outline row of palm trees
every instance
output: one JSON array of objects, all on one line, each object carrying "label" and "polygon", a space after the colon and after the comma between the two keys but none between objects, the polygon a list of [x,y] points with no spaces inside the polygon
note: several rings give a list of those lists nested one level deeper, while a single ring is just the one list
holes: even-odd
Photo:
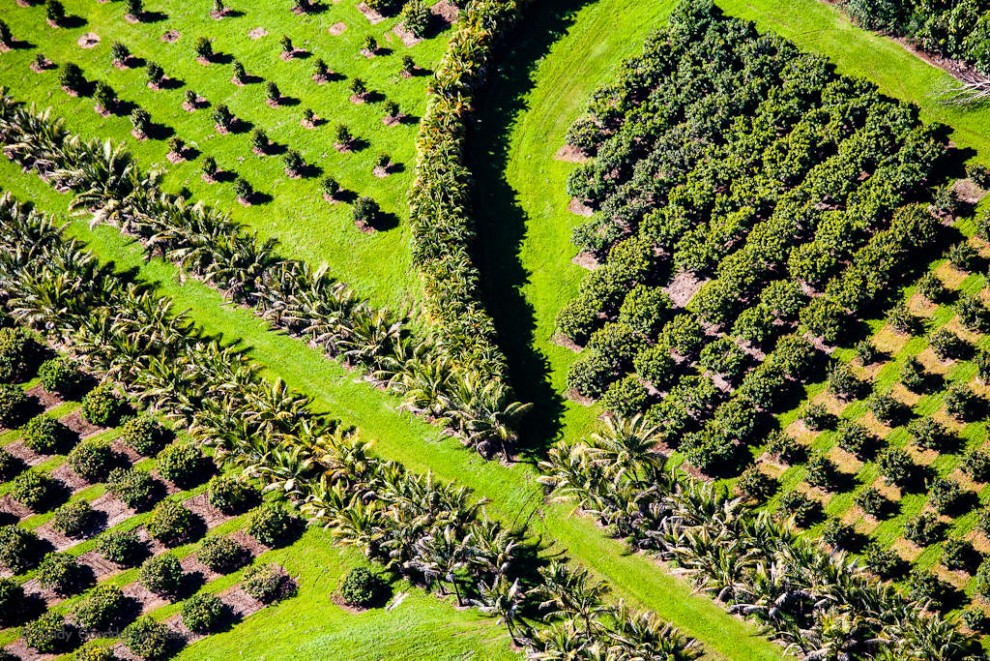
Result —
[{"label": "row of palm trees", "polygon": [[437,342],[410,336],[406,322],[385,309],[375,309],[328,275],[326,268],[314,269],[306,263],[277,255],[277,241],[250,234],[224,214],[202,204],[191,204],[160,190],[160,172],[142,172],[124,147],[109,142],[85,141],[67,132],[61,119],[20,104],[4,92],[0,96],[0,142],[7,157],[36,172],[56,187],[76,192],[70,206],[80,214],[92,214],[92,223],[107,223],[141,239],[147,259],[159,255],[214,286],[235,303],[251,305],[271,324],[319,345],[327,353],[364,368],[404,397],[406,407],[441,420],[464,442],[488,457],[500,451],[507,459],[517,439],[516,426],[528,407],[515,401],[505,380],[492,379],[486,363],[479,367],[469,358],[448,350],[449,338],[441,333]]},{"label": "row of palm trees", "polygon": [[951,621],[939,615],[925,613],[926,604],[910,601],[889,584],[880,582],[840,552],[829,553],[817,543],[797,536],[790,522],[777,521],[764,511],[756,515],[743,501],[714,486],[665,471],[665,458],[656,448],[658,430],[637,417],[626,420],[609,417],[601,432],[572,445],[556,445],[541,466],[542,482],[559,497],[576,500],[582,509],[603,524],[613,536],[627,539],[634,548],[657,554],[691,577],[697,588],[713,597],[732,612],[756,619],[770,635],[808,659],[894,658],[899,659],[963,659],[972,656],[974,641],[963,636]]},{"label": "row of palm trees", "polygon": [[94,372],[117,380],[135,397],[189,431],[194,441],[215,448],[214,458],[300,506],[313,522],[326,526],[340,542],[357,546],[369,557],[391,571],[439,593],[453,593],[458,602],[502,618],[514,639],[527,647],[532,658],[690,659],[696,656],[696,645],[648,613],[636,613],[620,604],[607,604],[605,586],[592,582],[585,572],[554,563],[538,568],[545,560],[524,527],[509,527],[489,519],[467,489],[408,472],[401,465],[372,457],[368,444],[324,416],[309,411],[307,399],[291,391],[282,381],[265,381],[245,355],[206,336],[152,289],[130,281],[96,260],[75,241],[66,240],[51,219],[17,204],[8,194],[0,198],[0,290],[3,304],[14,318],[82,357]]},{"label": "row of palm trees", "polygon": [[449,352],[459,360],[470,361],[487,380],[505,381],[508,373],[506,359],[498,347],[495,327],[483,304],[479,285],[480,275],[470,256],[476,236],[470,206],[471,173],[463,162],[463,145],[475,90],[483,81],[493,54],[494,45],[520,18],[521,0],[480,0],[469,5],[467,13],[460,21],[437,68],[419,130],[414,184],[409,193],[413,239],[413,258],[424,281],[426,313]]}]

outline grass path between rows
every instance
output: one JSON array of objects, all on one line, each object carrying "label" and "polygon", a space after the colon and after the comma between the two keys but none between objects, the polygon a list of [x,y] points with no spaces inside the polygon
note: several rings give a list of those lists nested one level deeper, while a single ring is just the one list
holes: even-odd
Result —
[{"label": "grass path between rows", "polygon": [[[239,342],[271,377],[281,376],[291,387],[312,397],[314,409],[327,411],[347,425],[357,426],[379,455],[402,463],[411,470],[427,472],[470,487],[478,496],[490,499],[489,513],[507,521],[530,519],[530,529],[552,548],[583,564],[615,588],[614,596],[648,608],[704,644],[712,659],[779,659],[783,650],[759,636],[754,626],[729,615],[708,598],[693,593],[687,582],[670,574],[646,556],[628,553],[621,543],[608,539],[588,518],[575,515],[568,504],[544,504],[542,488],[536,481],[537,471],[529,464],[517,464],[510,469],[484,459],[450,439],[441,437],[440,429],[398,409],[397,399],[370,386],[356,373],[350,372],[300,341],[272,331],[248,310],[226,304],[219,293],[191,278],[181,282],[176,267],[158,260],[144,262],[139,245],[107,227],[88,228],[87,220],[76,218],[70,226],[70,234],[84,240],[101,259],[114,262],[118,268],[139,270],[142,279],[157,285],[160,293],[174,299],[177,310],[187,310],[189,317],[207,331]],[[35,176],[25,174],[9,162],[0,161],[0,176],[6,189],[22,199],[31,200],[42,210],[66,217],[68,197],[55,193]]]}]

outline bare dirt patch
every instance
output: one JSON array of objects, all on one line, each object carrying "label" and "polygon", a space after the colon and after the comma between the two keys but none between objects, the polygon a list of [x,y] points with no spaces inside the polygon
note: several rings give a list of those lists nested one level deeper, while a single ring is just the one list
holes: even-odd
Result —
[{"label": "bare dirt patch", "polygon": [[328,29],[328,33],[332,36],[338,36],[342,34],[346,31],[347,27],[345,23],[341,22],[337,22]]},{"label": "bare dirt patch", "polygon": [[588,217],[592,216],[594,212],[592,208],[587,206],[576,198],[571,198],[567,208],[569,212],[579,216]]},{"label": "bare dirt patch", "polygon": [[554,159],[559,161],[575,163],[584,163],[590,160],[580,149],[572,145],[564,144],[554,155]]},{"label": "bare dirt patch", "polygon": [[80,411],[75,411],[61,420],[68,428],[76,433],[82,439],[101,431],[102,428],[91,423],[83,419]]},{"label": "bare dirt patch", "polygon": [[665,289],[666,293],[670,296],[672,303],[677,307],[684,307],[707,280],[700,279],[695,273],[689,272],[681,272],[674,276],[670,283]]},{"label": "bare dirt patch", "polygon": [[114,452],[127,458],[132,463],[139,461],[143,458],[141,455],[123,442],[122,440],[118,438],[111,442],[111,448]]},{"label": "bare dirt patch", "polygon": [[459,16],[459,11],[458,7],[448,0],[441,0],[441,1],[432,6],[430,11],[433,15],[437,16],[450,25],[457,20]]},{"label": "bare dirt patch", "polygon": [[406,47],[411,47],[420,42],[422,40],[404,27],[406,26],[400,24],[395,26],[393,30],[394,33]]},{"label": "bare dirt patch", "polygon": [[582,395],[575,389],[571,388],[566,391],[566,397],[572,401],[586,407],[589,407],[593,405],[595,400],[591,398]]},{"label": "bare dirt patch", "polygon": [[552,338],[551,341],[559,346],[569,349],[575,353],[580,353],[583,349],[583,347],[572,340],[572,339],[561,333],[555,333]]},{"label": "bare dirt patch", "polygon": [[235,586],[229,590],[224,592],[219,595],[220,599],[229,607],[234,615],[241,618],[244,618],[260,610],[264,607],[263,603],[252,597],[239,587]]},{"label": "bare dirt patch", "polygon": [[79,37],[77,42],[78,46],[84,49],[89,49],[93,48],[100,43],[101,39],[96,33],[88,32]]},{"label": "bare dirt patch", "polygon": [[150,591],[139,583],[135,582],[122,587],[122,591],[125,596],[129,597],[139,602],[141,610],[141,614],[145,614],[170,603],[166,599]]},{"label": "bare dirt patch", "polygon": [[134,514],[134,510],[127,507],[125,503],[116,496],[110,493],[106,493],[90,503],[93,510],[101,512],[106,515],[106,520],[105,524],[108,529],[122,522]]},{"label": "bare dirt patch", "polygon": [[188,509],[202,518],[208,528],[212,528],[232,518],[208,503],[208,494],[204,493],[184,501],[183,505]]},{"label": "bare dirt patch", "polygon": [[19,638],[9,645],[4,648],[7,651],[13,653],[14,657],[18,659],[30,659],[33,661],[46,661],[57,658],[55,654],[40,654],[32,648],[29,648],[23,639]]},{"label": "bare dirt patch", "polygon": [[384,16],[369,7],[365,2],[362,2],[357,5],[357,9],[363,14],[372,25],[379,23],[384,20]]},{"label": "bare dirt patch", "polygon": [[56,468],[51,472],[51,476],[63,482],[68,488],[74,492],[88,486],[88,482],[72,470],[68,464],[62,464]]},{"label": "bare dirt patch", "polygon": [[257,27],[248,32],[249,38],[256,40],[268,35],[266,30],[262,27]]},{"label": "bare dirt patch", "polygon": [[10,495],[5,495],[0,498],[0,512],[4,512],[20,519],[27,517],[31,514],[31,510],[24,505],[16,501]]},{"label": "bare dirt patch", "polygon": [[13,456],[19,459],[29,466],[34,466],[44,461],[45,457],[35,452],[26,446],[22,440],[18,440],[5,446],[5,449]]},{"label": "bare dirt patch", "polygon": [[161,40],[166,43],[173,43],[177,41],[181,36],[179,32],[175,30],[169,30],[162,35]]},{"label": "bare dirt patch", "polygon": [[90,551],[79,556],[79,562],[90,567],[93,571],[97,581],[103,580],[111,575],[120,571],[119,567],[95,551]]},{"label": "bare dirt patch", "polygon": [[571,259],[571,263],[592,271],[598,268],[600,264],[594,254],[590,252],[580,252]]},{"label": "bare dirt patch", "polygon": [[243,546],[252,556],[256,556],[268,550],[266,546],[260,542],[243,530],[240,530],[230,535],[230,538]]}]

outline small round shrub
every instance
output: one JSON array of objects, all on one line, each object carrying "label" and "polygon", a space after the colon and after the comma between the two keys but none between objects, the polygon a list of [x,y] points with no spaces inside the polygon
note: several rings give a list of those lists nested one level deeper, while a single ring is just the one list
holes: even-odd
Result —
[{"label": "small round shrub", "polygon": [[27,646],[42,654],[53,654],[66,651],[71,647],[70,643],[73,638],[73,630],[62,615],[52,611],[44,614],[24,626],[21,631],[22,636]]},{"label": "small round shrub", "polygon": [[290,539],[297,526],[297,521],[284,506],[273,503],[265,503],[254,510],[250,520],[248,530],[249,534],[260,542],[271,547],[279,546]]},{"label": "small round shrub", "polygon": [[969,345],[965,340],[949,330],[943,328],[935,331],[929,337],[929,343],[934,354],[941,360],[960,359],[965,357],[969,350]]},{"label": "small round shrub", "polygon": [[867,568],[881,578],[885,579],[889,579],[894,577],[902,571],[903,562],[895,552],[884,548],[875,542],[871,542],[864,550],[864,560]]},{"label": "small round shrub", "polygon": [[77,626],[88,632],[102,632],[117,628],[122,625],[127,613],[128,601],[119,587],[105,583],[99,585],[89,592],[85,599],[78,604],[74,611],[74,621]]},{"label": "small round shrub", "polygon": [[64,596],[78,593],[85,588],[87,576],[83,567],[76,558],[65,553],[53,552],[45,555],[38,567],[38,578],[42,587]]},{"label": "small round shrub", "polygon": [[124,631],[123,637],[126,645],[133,652],[147,661],[158,661],[169,657],[173,648],[173,634],[167,625],[156,621],[149,616],[143,616],[127,627]]},{"label": "small round shrub", "polygon": [[770,456],[775,456],[782,462],[786,464],[792,464],[803,459],[806,453],[804,447],[792,437],[782,431],[778,430],[771,433],[768,437],[766,447],[766,451]]},{"label": "small round shrub", "polygon": [[760,503],[764,502],[775,493],[779,485],[776,479],[763,472],[756,466],[751,466],[743,472],[738,481],[737,485],[741,493],[750,498]]},{"label": "small round shrub", "polygon": [[155,501],[159,492],[159,485],[150,474],[144,471],[132,468],[130,469],[118,468],[111,471],[108,475],[106,484],[109,491],[121,499],[127,506],[139,511],[146,511]]},{"label": "small round shrub", "polygon": [[38,375],[44,388],[48,391],[64,397],[71,397],[80,393],[86,382],[85,376],[75,361],[65,356],[61,356],[42,362],[38,370]]},{"label": "small round shrub", "polygon": [[116,424],[124,409],[124,402],[113,385],[108,383],[104,383],[91,390],[82,400],[81,412],[84,419],[95,425],[102,426],[112,426]]},{"label": "small round shrub", "polygon": [[73,656],[73,661],[119,661],[119,657],[114,652],[112,647],[103,645],[93,644],[85,647],[76,652]]},{"label": "small round shrub", "polygon": [[904,527],[904,535],[906,539],[913,542],[919,546],[925,547],[941,541],[944,533],[944,526],[933,512],[924,512],[907,521]]},{"label": "small round shrub", "polygon": [[42,353],[42,347],[32,333],[20,327],[9,328],[0,328],[0,383],[17,383],[29,380],[35,372]]},{"label": "small round shrub", "polygon": [[208,464],[206,459],[198,449],[190,443],[173,443],[160,452],[158,456],[158,471],[160,476],[183,488],[187,488],[200,482],[206,472]]},{"label": "small round shrub", "polygon": [[97,541],[97,551],[110,561],[118,565],[126,567],[133,567],[147,554],[147,548],[145,542],[141,541],[134,530],[122,531],[115,531],[111,530],[103,534]]},{"label": "small round shrub", "polygon": [[842,449],[859,457],[863,457],[875,448],[878,440],[866,427],[852,420],[843,419],[839,422],[836,432],[836,443]]},{"label": "small round shrub", "polygon": [[139,571],[139,580],[144,587],[157,594],[168,597],[174,596],[180,592],[183,580],[183,571],[180,563],[176,557],[170,553],[166,553],[146,559]]},{"label": "small round shrub", "polygon": [[805,480],[810,485],[828,491],[835,489],[839,480],[839,473],[834,463],[827,457],[821,454],[815,454],[809,460]]},{"label": "small round shrub", "polygon": [[813,431],[820,431],[833,428],[836,422],[836,416],[828,412],[824,405],[820,404],[809,404],[804,410],[801,415],[802,420],[808,428]]},{"label": "small round shrub", "polygon": [[249,556],[244,547],[230,537],[218,536],[212,536],[204,539],[197,554],[198,560],[213,571],[223,574],[231,573],[244,565]]},{"label": "small round shrub", "polygon": [[15,500],[37,512],[45,512],[52,508],[61,495],[63,490],[61,482],[35,470],[28,470],[12,480],[9,495]]},{"label": "small round shrub", "polygon": [[879,454],[877,461],[880,474],[889,485],[905,486],[915,477],[916,466],[908,454],[900,448],[890,447]]},{"label": "small round shrub", "polygon": [[20,616],[23,611],[25,593],[23,588],[14,580],[0,577],[0,624],[5,626],[14,623]]},{"label": "small round shrub", "polygon": [[203,593],[194,595],[182,605],[182,620],[187,628],[196,633],[207,633],[216,630],[222,622],[226,614],[226,606],[219,598],[212,594]]},{"label": "small round shrub", "polygon": [[345,602],[353,606],[368,607],[380,601],[387,591],[387,584],[381,577],[364,567],[357,567],[350,570],[345,577],[341,586],[341,596]]},{"label": "small round shrub", "polygon": [[950,570],[957,571],[968,571],[977,563],[979,557],[971,544],[963,538],[953,537],[946,540],[943,546],[942,559],[942,564]]},{"label": "small round shrub", "polygon": [[880,422],[889,425],[893,425],[897,423],[904,414],[906,408],[903,404],[887,393],[875,393],[867,399],[867,407]]},{"label": "small round shrub", "polygon": [[647,391],[635,375],[630,375],[611,384],[602,397],[601,401],[604,408],[621,417],[630,417],[645,410],[649,402],[649,396]]},{"label": "small round shrub", "polygon": [[0,526],[0,564],[15,574],[20,574],[36,566],[40,558],[40,540],[35,533],[15,525]]},{"label": "small round shrub", "polygon": [[0,424],[9,429],[15,428],[25,419],[27,411],[28,398],[24,391],[15,385],[0,383]]},{"label": "small round shrub", "polygon": [[978,482],[986,482],[990,481],[990,454],[978,449],[973,449],[964,456],[961,463],[961,469],[973,479]]},{"label": "small round shrub", "polygon": [[25,466],[24,462],[10,453],[0,446],[0,482],[4,482],[9,480],[15,476],[23,470]]},{"label": "small round shrub", "polygon": [[876,489],[872,487],[867,487],[856,496],[855,502],[865,513],[878,519],[883,518],[891,512],[893,503],[884,496]]},{"label": "small round shrub", "polygon": [[96,522],[96,513],[85,500],[79,500],[67,503],[56,509],[51,518],[51,524],[53,529],[70,537],[82,537],[93,528]]},{"label": "small round shrub", "polygon": [[987,615],[981,608],[974,606],[966,608],[962,611],[961,618],[963,624],[971,630],[979,633],[983,632],[986,627],[987,621]]},{"label": "small round shrub", "polygon": [[944,425],[930,417],[924,417],[912,421],[907,427],[907,431],[912,435],[914,444],[921,449],[943,451],[946,445],[953,443],[953,438],[951,433]]},{"label": "small round shrub", "polygon": [[70,444],[72,439],[72,432],[62,422],[47,414],[42,414],[31,419],[25,426],[23,430],[23,437],[25,445],[32,450],[41,454],[54,454],[64,452]]},{"label": "small round shrub", "polygon": [[782,494],[778,506],[779,512],[786,517],[792,518],[795,524],[802,527],[806,527],[821,516],[822,508],[819,502],[808,497],[799,491],[793,490]]},{"label": "small round shrub", "polygon": [[927,602],[928,608],[939,609],[942,605],[947,592],[945,584],[931,571],[916,568],[910,575],[907,584],[909,598],[919,602]]},{"label": "small round shrub", "polygon": [[864,366],[872,364],[881,359],[881,353],[869,339],[865,339],[856,343],[854,349],[856,356]]},{"label": "small round shrub", "polygon": [[822,539],[825,543],[837,548],[842,549],[849,550],[852,544],[857,537],[855,530],[849,525],[836,518],[830,518],[824,526],[821,533]]},{"label": "small round shrub", "polygon": [[123,443],[138,453],[145,456],[152,456],[156,454],[169,442],[171,435],[163,425],[149,415],[142,415],[129,419],[121,429],[121,439]]},{"label": "small round shrub", "polygon": [[170,500],[164,500],[155,506],[146,522],[145,526],[150,536],[171,547],[183,544],[192,540],[201,526],[202,522],[198,516],[177,502]]},{"label": "small round shrub", "polygon": [[946,478],[937,478],[929,486],[929,501],[936,511],[943,514],[948,514],[956,511],[964,496],[964,492],[958,483],[954,480]]},{"label": "small round shrub", "polygon": [[210,505],[227,514],[238,514],[244,512],[253,502],[256,496],[255,490],[249,485],[232,477],[219,475],[211,479],[207,487],[208,496]]},{"label": "small round shrub", "polygon": [[282,599],[291,593],[293,586],[292,582],[282,567],[271,563],[266,563],[249,568],[245,573],[242,588],[247,594],[263,603],[269,604]]},{"label": "small round shrub", "polygon": [[106,480],[117,460],[109,442],[104,440],[89,440],[79,444],[68,454],[68,463],[75,473],[90,483],[94,483]]}]

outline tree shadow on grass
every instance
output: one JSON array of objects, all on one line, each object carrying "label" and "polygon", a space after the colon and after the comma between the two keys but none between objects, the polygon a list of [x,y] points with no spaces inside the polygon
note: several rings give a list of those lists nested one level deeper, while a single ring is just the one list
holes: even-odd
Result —
[{"label": "tree shadow on grass", "polygon": [[473,206],[478,238],[474,248],[474,258],[481,275],[481,289],[487,309],[494,320],[501,348],[508,358],[511,377],[518,399],[535,404],[520,431],[520,448],[524,454],[540,457],[560,433],[564,401],[549,382],[550,366],[545,355],[534,347],[535,319],[534,308],[520,290],[529,282],[530,273],[522,263],[519,252],[526,230],[527,218],[504,174],[509,158],[508,138],[516,117],[526,109],[524,98],[533,85],[533,71],[552,45],[570,27],[576,13],[587,0],[566,0],[561,3],[533,6],[514,35],[515,39],[510,56],[497,61],[496,83],[480,93],[476,107],[484,109],[468,134],[466,155],[469,168],[474,175]]}]

